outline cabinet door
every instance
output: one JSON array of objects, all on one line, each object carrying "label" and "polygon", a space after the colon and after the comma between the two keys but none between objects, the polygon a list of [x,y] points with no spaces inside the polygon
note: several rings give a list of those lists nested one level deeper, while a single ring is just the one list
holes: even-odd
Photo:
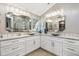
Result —
[{"label": "cabinet door", "polygon": [[34,38],[34,48],[36,49],[40,47],[40,38],[41,37],[37,36],[32,37]]},{"label": "cabinet door", "polygon": [[51,40],[51,52],[57,55],[62,55],[62,47],[63,49],[62,44],[62,39],[54,37],[52,37]]},{"label": "cabinet door", "polygon": [[25,42],[26,38],[21,38],[23,39],[19,39],[19,55],[25,55],[26,54],[25,47]]},{"label": "cabinet door", "polygon": [[50,51],[51,49],[51,42],[50,37],[46,36],[42,36],[41,39],[41,48],[46,49],[44,50]]},{"label": "cabinet door", "polygon": [[48,44],[46,36],[41,36],[41,48],[46,49],[47,49]]},{"label": "cabinet door", "polygon": [[50,40],[52,39],[48,40],[48,48],[49,52],[53,53],[54,51],[54,40]]},{"label": "cabinet door", "polygon": [[54,49],[54,53],[57,55],[62,55],[62,50],[63,46],[62,48],[62,43],[57,41],[55,41],[54,46],[55,44]]},{"label": "cabinet door", "polygon": [[34,49],[34,41],[33,37],[30,37],[26,39],[26,52],[29,53],[33,51]]}]

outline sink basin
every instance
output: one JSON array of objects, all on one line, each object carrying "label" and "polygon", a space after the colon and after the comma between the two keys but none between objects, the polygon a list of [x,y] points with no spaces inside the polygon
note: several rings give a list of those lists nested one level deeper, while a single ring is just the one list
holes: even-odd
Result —
[{"label": "sink basin", "polygon": [[35,35],[32,33],[28,34],[31,35]]},{"label": "sink basin", "polygon": [[59,36],[59,34],[58,33],[54,33],[51,35],[55,36]]}]

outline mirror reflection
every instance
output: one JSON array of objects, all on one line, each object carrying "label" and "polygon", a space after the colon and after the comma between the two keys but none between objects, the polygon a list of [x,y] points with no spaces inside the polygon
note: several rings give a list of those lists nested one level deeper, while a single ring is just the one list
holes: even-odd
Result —
[{"label": "mirror reflection", "polygon": [[6,30],[9,32],[27,32],[32,31],[43,32],[47,33],[48,32],[55,32],[64,31],[65,29],[65,17],[63,13],[63,10],[59,10],[61,11],[55,11],[50,13],[45,16],[45,20],[44,18],[40,23],[40,19],[39,21],[38,18],[34,16],[29,17],[31,16],[26,16],[21,14],[17,15],[12,12],[7,12],[6,15]]},{"label": "mirror reflection", "polygon": [[46,15],[45,20],[45,25],[44,23],[45,26],[44,31],[45,33],[50,32],[58,32],[66,30],[65,29],[65,17],[63,13],[63,10],[59,11],[55,11]]},{"label": "mirror reflection", "polygon": [[31,20],[30,22],[31,18],[30,17],[23,15],[14,15],[12,12],[8,12],[6,15],[6,30],[10,32],[18,32],[29,31],[30,28],[31,30]]}]

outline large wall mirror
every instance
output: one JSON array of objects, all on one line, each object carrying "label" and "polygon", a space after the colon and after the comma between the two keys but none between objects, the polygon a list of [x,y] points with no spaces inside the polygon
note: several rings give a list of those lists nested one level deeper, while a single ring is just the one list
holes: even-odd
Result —
[{"label": "large wall mirror", "polygon": [[22,32],[31,30],[31,18],[29,16],[21,15],[15,15],[11,12],[7,12],[9,13],[6,13],[6,30],[10,32]]},{"label": "large wall mirror", "polygon": [[57,10],[59,11],[55,11],[50,13],[46,15],[45,21],[47,24],[47,29],[50,33],[52,31],[53,32],[57,32],[66,30],[65,29],[65,17],[63,13],[63,10]]}]

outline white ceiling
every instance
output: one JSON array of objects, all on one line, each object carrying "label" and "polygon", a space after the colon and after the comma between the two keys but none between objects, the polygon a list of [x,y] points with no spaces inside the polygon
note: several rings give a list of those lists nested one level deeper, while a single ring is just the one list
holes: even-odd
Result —
[{"label": "white ceiling", "polygon": [[45,3],[10,3],[8,4],[16,7],[21,8],[25,10],[35,14],[40,16],[44,13],[56,3],[49,3],[51,4]]}]

